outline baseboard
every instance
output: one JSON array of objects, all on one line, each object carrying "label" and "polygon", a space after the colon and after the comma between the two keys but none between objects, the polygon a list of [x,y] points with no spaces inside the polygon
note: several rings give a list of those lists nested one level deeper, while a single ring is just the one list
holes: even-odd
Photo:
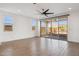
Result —
[{"label": "baseboard", "polygon": [[73,41],[69,41],[67,42],[74,43],[78,43],[79,45],[79,42]]},{"label": "baseboard", "polygon": [[38,38],[38,36],[36,36],[27,38],[16,39],[8,41],[0,42],[1,45],[8,42],[16,41],[26,39]]}]

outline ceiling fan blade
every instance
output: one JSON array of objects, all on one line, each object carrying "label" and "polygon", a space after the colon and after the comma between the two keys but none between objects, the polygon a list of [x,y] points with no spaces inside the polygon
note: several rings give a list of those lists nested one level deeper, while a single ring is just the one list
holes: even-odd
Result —
[{"label": "ceiling fan blade", "polygon": [[48,17],[47,14],[43,14],[47,17]]},{"label": "ceiling fan blade", "polygon": [[53,13],[45,13],[48,14],[55,14]]},{"label": "ceiling fan blade", "polygon": [[43,12],[45,13],[50,10],[48,9],[45,11]]}]

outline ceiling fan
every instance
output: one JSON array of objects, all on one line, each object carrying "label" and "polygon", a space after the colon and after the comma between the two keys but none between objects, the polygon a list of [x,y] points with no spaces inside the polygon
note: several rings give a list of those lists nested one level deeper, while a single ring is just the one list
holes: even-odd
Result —
[{"label": "ceiling fan", "polygon": [[[44,10],[46,9],[42,9],[42,12],[38,11],[41,15],[46,15],[44,16],[48,17],[48,15],[53,14],[55,13],[51,13],[47,12],[50,10],[48,9]],[[37,5],[37,3],[32,3],[35,5]],[[39,6],[38,5],[38,7],[39,7]]]},{"label": "ceiling fan", "polygon": [[44,10],[46,9],[42,9],[43,12],[40,12],[41,15],[46,15],[44,16],[48,17],[48,15],[53,14],[55,13],[51,13],[47,12],[50,10],[48,9]]}]

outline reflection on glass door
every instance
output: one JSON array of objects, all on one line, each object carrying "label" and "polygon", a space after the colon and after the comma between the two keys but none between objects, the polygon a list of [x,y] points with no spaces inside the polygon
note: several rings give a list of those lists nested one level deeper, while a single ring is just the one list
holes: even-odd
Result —
[{"label": "reflection on glass door", "polygon": [[47,26],[47,27],[48,31],[47,29],[48,34],[58,34],[58,22],[54,19],[48,19],[50,20],[46,20],[48,21]]},{"label": "reflection on glass door", "polygon": [[67,21],[68,21],[67,17],[63,18],[59,18],[59,22],[58,20],[59,24],[59,39],[63,40],[67,40],[67,36],[68,26]]},{"label": "reflection on glass door", "polygon": [[58,22],[56,18],[52,19],[52,39],[58,39]]},{"label": "reflection on glass door", "polygon": [[67,34],[67,21],[59,21],[59,34]]},{"label": "reflection on glass door", "polygon": [[40,34],[41,36],[45,36],[46,34],[46,22],[44,21],[40,21]]},{"label": "reflection on glass door", "polygon": [[52,33],[54,34],[58,34],[58,22],[56,21],[52,21]]},{"label": "reflection on glass door", "polygon": [[52,26],[51,20],[47,20],[47,34],[50,35],[52,30],[51,24]]}]

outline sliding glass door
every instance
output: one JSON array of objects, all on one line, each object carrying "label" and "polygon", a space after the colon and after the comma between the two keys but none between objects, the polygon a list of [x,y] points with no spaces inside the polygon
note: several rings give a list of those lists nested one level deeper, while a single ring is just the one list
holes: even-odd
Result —
[{"label": "sliding glass door", "polygon": [[67,36],[68,28],[68,16],[60,16],[62,17],[57,17],[49,19],[45,19],[44,21],[40,21],[40,35],[43,36],[47,36],[51,37],[55,39],[67,40]]}]

